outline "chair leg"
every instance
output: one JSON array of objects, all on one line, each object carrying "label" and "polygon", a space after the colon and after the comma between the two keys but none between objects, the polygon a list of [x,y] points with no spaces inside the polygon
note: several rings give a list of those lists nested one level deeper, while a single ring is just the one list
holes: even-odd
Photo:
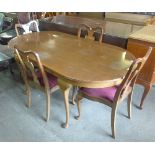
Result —
[{"label": "chair leg", "polygon": [[145,87],[144,90],[143,94],[140,105],[140,109],[144,109],[143,108],[144,101],[147,95],[152,87],[152,84],[144,86]]},{"label": "chair leg", "polygon": [[78,87],[74,86],[73,85],[72,96],[72,104],[75,105],[76,104],[75,99],[76,99],[77,91]]},{"label": "chair leg", "polygon": [[67,88],[67,89],[63,91],[64,100],[65,104],[66,114],[66,123],[63,123],[62,126],[64,128],[68,128],[69,126],[69,114],[70,116],[69,111],[69,100],[68,102],[69,98],[69,94],[70,88]]},{"label": "chair leg", "polygon": [[78,116],[73,117],[78,120],[79,119],[81,115],[80,108],[80,101],[81,101],[83,97],[80,95],[78,95],[76,99],[77,101],[78,114]]},{"label": "chair leg", "polygon": [[128,115],[129,120],[131,117],[131,111],[132,97],[133,91],[129,94],[127,103]]},{"label": "chair leg", "polygon": [[26,87],[26,92],[28,96],[28,105],[27,105],[29,109],[32,105],[32,96],[31,91],[29,86]]},{"label": "chair leg", "polygon": [[23,77],[24,82],[25,84],[25,88],[26,88],[24,92],[25,92],[26,95],[28,95],[28,104],[27,105],[29,109],[32,105],[32,96],[30,87],[28,82],[26,78],[27,77]]},{"label": "chair leg", "polygon": [[44,93],[46,93],[46,121],[49,121],[50,115],[50,92],[48,90]]},{"label": "chair leg", "polygon": [[117,108],[117,104],[112,107],[111,118],[111,127],[112,133],[112,137],[115,138],[115,117]]}]

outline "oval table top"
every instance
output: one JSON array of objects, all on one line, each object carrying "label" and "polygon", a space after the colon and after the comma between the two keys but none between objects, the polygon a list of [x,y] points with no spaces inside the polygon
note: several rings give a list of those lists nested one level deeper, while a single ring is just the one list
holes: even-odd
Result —
[{"label": "oval table top", "polygon": [[135,58],[133,55],[124,49],[108,44],[102,43],[100,44],[99,42],[87,39],[81,38],[77,38],[77,36],[66,34],[61,32],[51,31],[43,31],[41,32],[36,32],[22,35],[17,37],[13,39],[9,42],[9,47],[13,48],[15,44],[19,50],[24,52],[29,50],[37,52],[39,55],[42,63],[46,69],[50,72],[54,74],[58,77],[74,85],[86,87],[105,87],[112,86],[119,83],[127,71],[128,68],[132,62]]}]

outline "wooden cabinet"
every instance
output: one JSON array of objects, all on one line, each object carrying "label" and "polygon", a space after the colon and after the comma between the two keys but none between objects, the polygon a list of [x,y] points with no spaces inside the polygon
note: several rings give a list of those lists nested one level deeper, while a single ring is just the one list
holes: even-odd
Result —
[{"label": "wooden cabinet", "polygon": [[151,46],[153,47],[153,50],[149,58],[144,66],[141,71],[137,79],[136,83],[137,83],[144,86],[144,90],[141,101],[140,106],[140,108],[143,108],[143,103],[145,98],[152,87],[152,86],[155,82],[155,34],[155,26],[145,26],[145,27],[138,31],[134,33],[129,36],[127,48],[128,50],[129,51],[134,54],[136,58],[141,57],[143,57],[146,53],[150,45]]}]

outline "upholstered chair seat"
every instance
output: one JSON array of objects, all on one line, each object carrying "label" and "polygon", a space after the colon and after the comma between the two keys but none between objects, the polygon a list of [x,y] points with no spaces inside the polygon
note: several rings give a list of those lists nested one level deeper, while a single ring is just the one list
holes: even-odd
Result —
[{"label": "upholstered chair seat", "polygon": [[149,57],[152,51],[152,47],[149,47],[145,56],[141,58],[138,58],[133,61],[126,74],[123,78],[122,76],[122,82],[118,85],[110,87],[102,88],[85,88],[83,87],[79,89],[76,98],[78,110],[78,116],[75,116],[76,119],[79,119],[80,115],[80,102],[83,98],[87,98],[87,99],[99,102],[108,106],[111,107],[111,123],[112,137],[115,138],[115,120],[117,108],[120,103],[126,98],[128,97],[127,102],[128,118],[131,118],[131,109],[132,97],[134,85],[138,75],[145,63]]},{"label": "upholstered chair seat", "polygon": [[[55,76],[51,74],[46,72],[47,77],[49,86],[50,89],[56,86],[57,84],[57,77],[55,77]],[[45,86],[42,75],[41,75],[40,71],[37,70],[36,73],[36,75],[38,79],[41,86],[44,87]],[[29,74],[28,77],[28,79],[33,81],[33,77],[32,74]]]},{"label": "upholstered chair seat", "polygon": [[[101,100],[107,100],[112,103],[114,102],[114,99],[117,91],[120,85],[115,85],[117,86],[102,88],[83,88],[85,87],[80,88],[79,92],[85,94],[87,96]],[[129,86],[125,91],[125,94],[122,98],[122,100],[128,96],[132,89],[133,88]]]},{"label": "upholstered chair seat", "polygon": [[[77,33],[78,38],[85,37],[83,38],[93,40],[95,41],[99,41],[97,42],[102,43],[104,31],[104,25],[101,26],[101,25],[89,23],[90,24],[86,23],[88,24],[80,24],[78,30],[78,35]],[[78,87],[74,86],[73,88],[72,99],[72,103],[75,104],[75,98],[77,93]],[[97,35],[98,37],[95,36]]]},{"label": "upholstered chair seat", "polygon": [[[57,84],[57,77],[56,77],[53,75],[49,73],[46,73],[47,76],[50,89],[56,86]],[[37,74],[39,82],[40,82],[40,85],[44,87],[44,84],[43,77],[42,77],[40,72],[37,73]]]},{"label": "upholstered chair seat", "polygon": [[80,88],[80,92],[81,92],[89,96],[101,99],[106,99],[113,102],[115,94],[117,90],[118,86],[112,86],[114,87],[100,88]]},{"label": "upholstered chair seat", "polygon": [[36,88],[40,88],[45,92],[46,100],[46,121],[48,121],[50,117],[50,110],[51,102],[50,100],[51,96],[50,95],[54,92],[59,89],[59,86],[57,84],[57,78],[53,75],[49,73],[46,72],[43,65],[42,64],[38,53],[30,51],[23,52],[19,51],[18,50],[15,46],[14,48],[14,53],[15,59],[20,70],[23,80],[25,84],[26,89],[26,93],[28,96],[28,107],[31,107],[32,103],[31,86],[35,86]]}]

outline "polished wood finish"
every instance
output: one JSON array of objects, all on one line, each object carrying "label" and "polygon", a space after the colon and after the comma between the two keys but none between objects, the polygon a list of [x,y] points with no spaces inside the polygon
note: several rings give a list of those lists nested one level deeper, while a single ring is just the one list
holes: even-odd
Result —
[{"label": "polished wood finish", "polygon": [[116,111],[119,103],[123,101],[127,96],[128,98],[127,106],[128,112],[128,117],[131,118],[131,106],[133,90],[134,85],[136,80],[139,73],[146,61],[149,57],[152,51],[152,47],[150,47],[147,52],[146,55],[142,58],[138,58],[133,62],[128,71],[126,75],[122,81],[122,82],[118,87],[114,97],[113,101],[111,101],[105,98],[89,96],[88,94],[84,92],[79,90],[79,92],[77,96],[77,103],[79,115],[74,118],[78,119],[80,116],[80,102],[82,98],[86,98],[92,100],[97,101],[106,105],[112,108],[111,113],[111,123],[112,137],[115,138],[115,123]]},{"label": "polished wood finish", "polygon": [[[95,40],[95,32],[99,33],[99,39],[96,41],[99,41],[99,43],[102,43],[102,39],[104,32],[104,28],[100,26],[96,27],[92,27],[92,24],[89,25],[85,24],[80,24],[78,30],[78,35],[77,33],[78,38],[83,37],[86,39]],[[75,104],[75,100],[76,94],[78,88],[77,87],[73,87],[72,103]]]},{"label": "polished wood finish", "polygon": [[[86,39],[95,40],[95,32],[99,33],[99,39],[97,41],[100,43],[102,43],[102,39],[104,32],[104,28],[100,26],[96,27],[91,27],[91,25],[81,24],[80,23],[78,30],[78,35],[77,33],[78,38],[83,37]],[[77,87],[73,87],[73,88],[72,103],[75,104],[75,102],[76,92],[78,88]]]},{"label": "polished wood finish", "polygon": [[[50,106],[51,108],[50,103],[51,105],[50,93],[52,93],[58,89],[59,89],[58,85],[57,85],[50,89],[48,79],[45,71],[38,54],[34,52],[28,51],[19,51],[15,46],[14,51],[14,53],[15,59],[19,68],[25,84],[26,88],[26,93],[28,96],[28,107],[31,107],[32,103],[31,87],[30,89],[30,87],[32,84],[40,88],[45,92],[46,98],[46,121],[48,121],[50,117]],[[43,80],[44,86],[41,85],[38,78],[37,71],[39,72]],[[33,60],[35,61],[32,61]]]},{"label": "polished wood finish", "polygon": [[95,40],[95,32],[98,33],[99,33],[99,40],[97,40],[101,43],[102,43],[102,39],[104,32],[104,27],[99,26],[97,27],[92,27],[88,25],[84,24],[80,24],[78,30],[78,38],[80,38],[82,34],[82,31],[86,32],[85,36],[84,34],[84,38],[88,39],[86,38],[93,40]]},{"label": "polished wood finish", "polygon": [[77,17],[72,16],[68,16],[58,15],[59,16],[55,16],[50,18],[46,18],[39,21],[39,26],[41,31],[48,31],[55,30],[71,34],[77,35],[78,29],[81,24],[89,25],[91,27],[104,27],[105,23],[103,20],[93,19]]},{"label": "polished wood finish", "polygon": [[143,107],[144,101],[147,95],[151,89],[153,84],[155,83],[155,48],[155,38],[153,32],[155,32],[155,28],[151,27],[153,26],[147,26],[149,27],[145,27],[139,32],[135,32],[137,33],[132,34],[128,40],[128,44],[127,48],[130,52],[134,54],[136,58],[144,56],[149,46],[151,46],[153,47],[153,51],[152,51],[151,55],[142,69],[137,79],[136,83],[140,84],[140,85],[144,86],[144,90],[140,104],[140,108],[142,109]]},{"label": "polished wood finish", "polygon": [[121,78],[126,72],[126,70],[129,66],[134,58],[134,56],[127,51],[121,48],[107,44],[99,44],[91,40],[86,40],[82,38],[78,39],[74,36],[59,32],[50,31],[35,33],[33,33],[22,35],[13,39],[9,42],[9,46],[12,47],[17,44],[18,49],[22,51],[29,51],[27,50],[37,51],[44,66],[59,77],[63,78],[68,81],[76,85],[77,84],[81,86],[89,86],[90,84],[95,87],[111,86],[116,84],[120,82]]},{"label": "polished wood finish", "polygon": [[[106,21],[97,19],[93,19],[78,17],[70,16],[66,16],[58,15],[60,16],[55,16],[50,18],[46,18],[41,20],[39,20],[39,27],[40,31],[57,31],[64,32],[70,34],[77,35],[78,30],[79,26],[79,25],[84,24],[88,25],[92,27],[105,27]],[[127,38],[119,37],[121,36],[112,35],[108,34],[105,28],[104,32],[105,32],[103,36],[102,42],[107,43],[121,47],[126,49],[127,45]],[[95,40],[99,40],[99,36],[100,37],[99,33],[95,33]]]},{"label": "polished wood finish", "polygon": [[[83,38],[78,38],[75,36],[59,32],[51,31],[47,31],[43,32],[36,32],[23,35],[17,37],[13,39],[9,42],[9,47],[14,47],[15,44],[19,50],[24,52],[29,50],[33,51],[37,51],[39,55],[43,65],[47,71],[53,74],[63,81],[63,85],[63,87],[68,88],[68,83],[75,86],[88,87],[107,87],[119,84],[122,80],[122,78],[126,73],[129,66],[134,58],[134,56],[127,51],[121,48],[107,44],[100,44],[91,40],[86,40]],[[69,116],[68,114],[69,110],[68,110],[66,115]],[[66,102],[67,106],[68,108],[68,102]],[[66,83],[66,86],[64,86],[64,83]],[[62,89],[63,91],[68,89]],[[68,127],[68,121],[66,125]]]}]

